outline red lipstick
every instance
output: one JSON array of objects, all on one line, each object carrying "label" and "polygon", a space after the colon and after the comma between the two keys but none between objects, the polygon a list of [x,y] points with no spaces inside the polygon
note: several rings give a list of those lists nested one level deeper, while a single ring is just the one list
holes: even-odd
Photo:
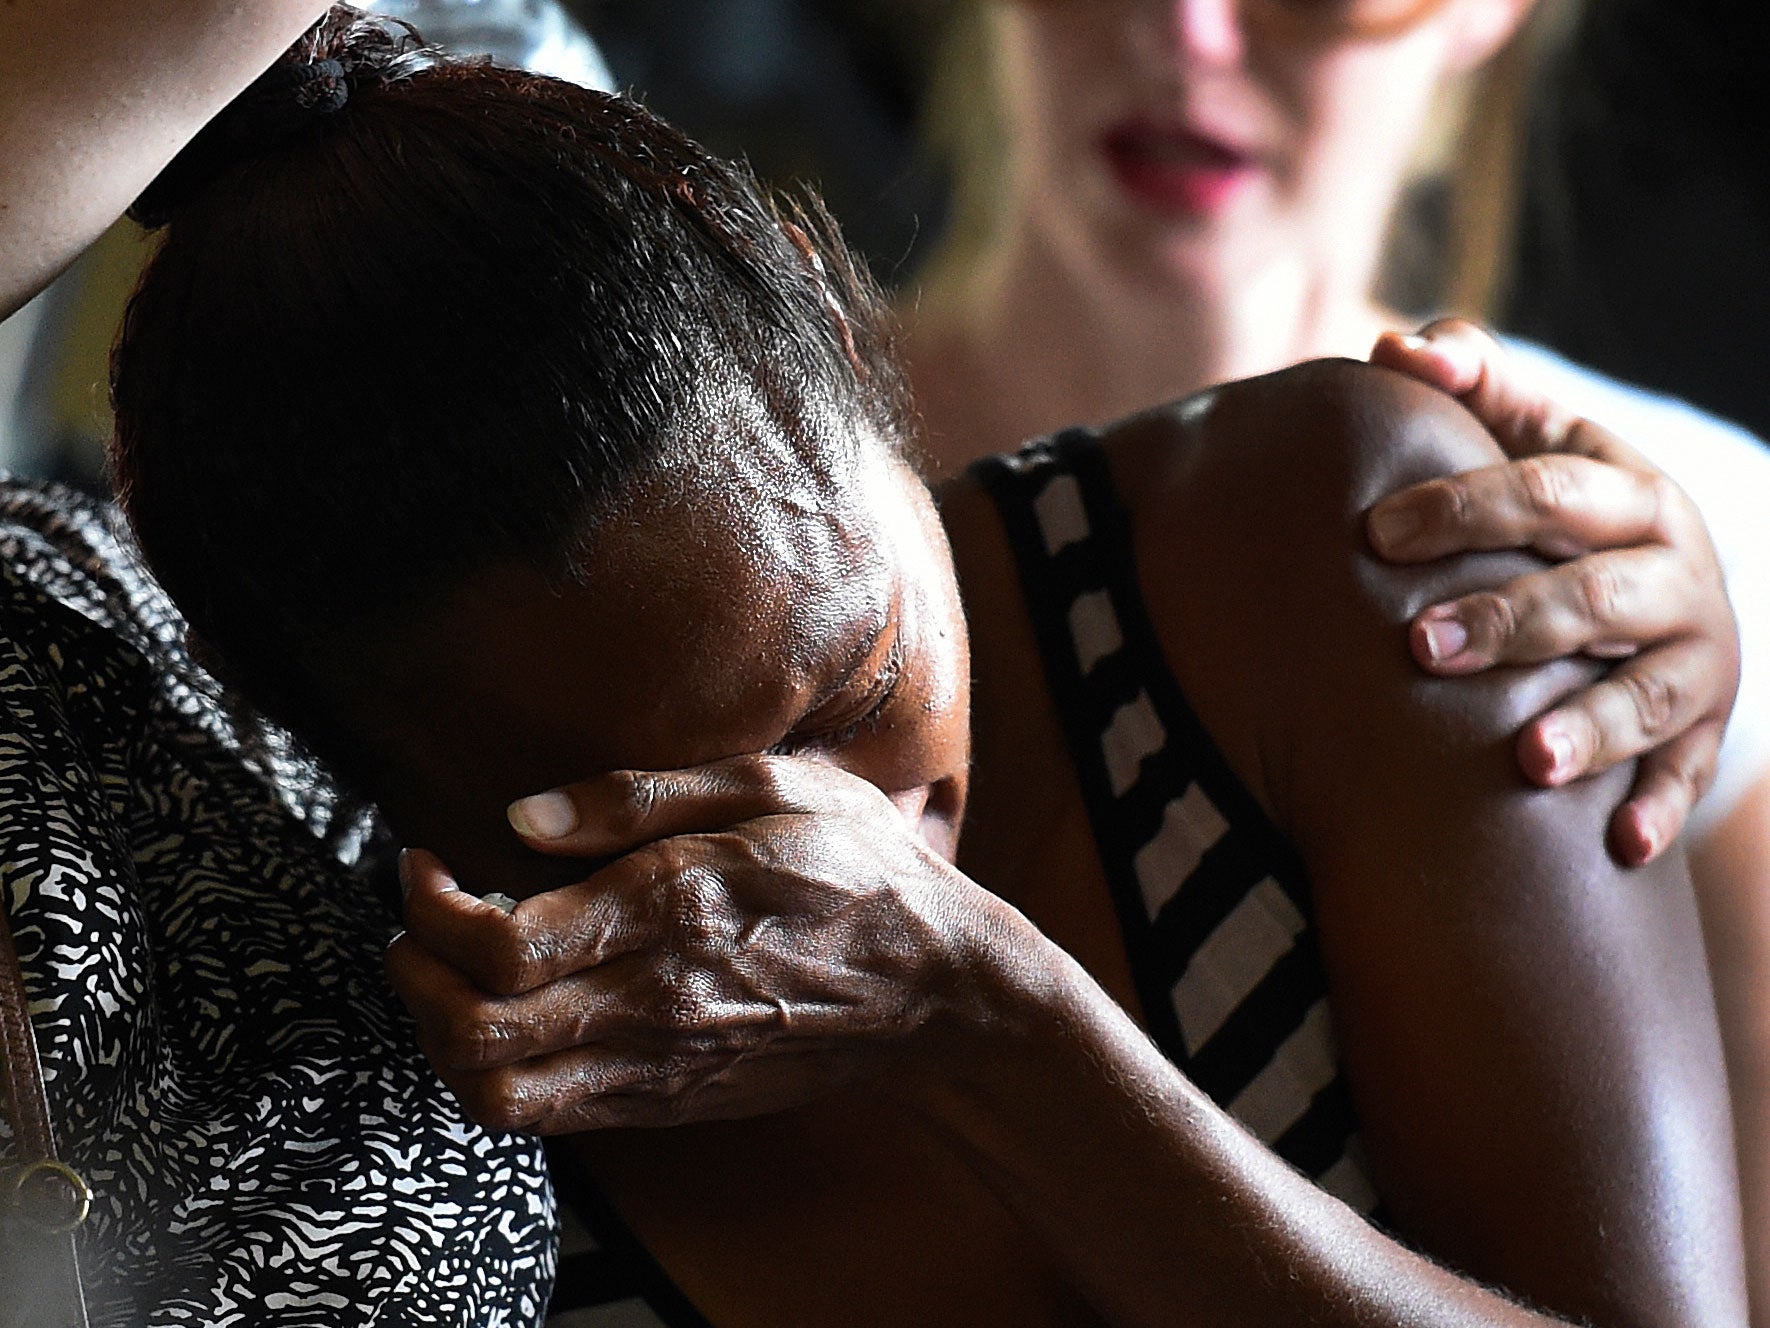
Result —
[{"label": "red lipstick", "polygon": [[1101,136],[1100,148],[1115,179],[1126,193],[1149,209],[1171,216],[1194,217],[1214,215],[1222,210],[1254,178],[1258,164],[1252,155],[1185,128],[1159,125],[1148,121],[1131,121],[1114,127]]}]

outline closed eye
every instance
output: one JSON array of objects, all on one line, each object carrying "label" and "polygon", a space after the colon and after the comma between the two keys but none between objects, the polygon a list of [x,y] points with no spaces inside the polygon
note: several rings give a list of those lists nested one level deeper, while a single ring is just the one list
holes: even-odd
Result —
[{"label": "closed eye", "polygon": [[851,744],[862,731],[875,731],[898,694],[903,676],[903,641],[900,633],[894,640],[883,666],[875,677],[859,704],[859,713],[834,728],[819,728],[795,731],[769,749],[767,755],[790,755],[807,750],[836,750]]}]

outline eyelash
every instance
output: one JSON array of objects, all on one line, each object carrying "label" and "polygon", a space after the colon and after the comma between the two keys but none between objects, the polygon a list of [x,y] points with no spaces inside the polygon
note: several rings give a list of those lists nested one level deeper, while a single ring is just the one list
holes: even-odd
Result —
[{"label": "eyelash", "polygon": [[863,730],[876,731],[885,712],[896,698],[902,678],[902,661],[898,644],[894,644],[876,687],[877,696],[862,715],[839,729],[824,733],[792,734],[769,750],[769,754],[790,755],[808,748],[840,749],[851,743]]}]

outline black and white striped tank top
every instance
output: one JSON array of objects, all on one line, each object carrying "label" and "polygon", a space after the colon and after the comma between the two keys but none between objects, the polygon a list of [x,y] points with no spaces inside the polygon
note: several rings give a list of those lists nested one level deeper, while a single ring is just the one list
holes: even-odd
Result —
[{"label": "black and white striped tank top", "polygon": [[1148,617],[1137,582],[1130,517],[1117,496],[1096,434],[1074,429],[1014,455],[987,459],[973,471],[995,500],[1016,559],[1038,645],[1118,914],[1146,1028],[1162,1050],[1208,1094],[1283,1158],[1362,1213],[1377,1206],[1357,1139],[1355,1114],[1335,1045],[1302,862],[1229,766],[1179,690]]},{"label": "black and white striped tank top", "polygon": [[[976,466],[974,473],[994,499],[1013,549],[1040,651],[1120,922],[1145,1026],[1160,1048],[1205,1091],[1275,1152],[1354,1208],[1369,1215],[1377,1204],[1358,1143],[1354,1110],[1336,1051],[1303,866],[1299,858],[1230,768],[1186,701],[1164,659],[1138,589],[1130,525],[1094,433],[1077,429]],[[556,1188],[569,1219],[551,1328],[704,1328],[705,1323],[584,1179],[555,1168]]]}]

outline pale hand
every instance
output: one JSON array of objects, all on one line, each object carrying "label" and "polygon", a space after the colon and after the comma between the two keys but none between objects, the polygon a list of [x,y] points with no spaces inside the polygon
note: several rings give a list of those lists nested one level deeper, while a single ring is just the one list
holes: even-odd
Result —
[{"label": "pale hand", "polygon": [[1422,667],[1441,675],[1463,675],[1501,664],[1529,664],[1578,653],[1624,660],[1603,679],[1532,722],[1518,737],[1518,759],[1528,778],[1552,787],[1639,756],[1638,778],[1610,824],[1610,850],[1625,865],[1650,861],[1678,837],[1696,801],[1713,781],[1721,740],[1739,683],[1739,640],[1719,561],[1701,515],[1677,484],[1613,434],[1547,400],[1509,363],[1503,347],[1472,323],[1447,319],[1408,337],[1385,335],[1372,352],[1372,362],[1404,372],[1457,396],[1488,429],[1513,461],[1415,486],[1384,499],[1369,512],[1368,533],[1375,551],[1391,561],[1427,561],[1466,551],[1525,547],[1562,562],[1488,592],[1427,608],[1411,624],[1411,649]]}]

